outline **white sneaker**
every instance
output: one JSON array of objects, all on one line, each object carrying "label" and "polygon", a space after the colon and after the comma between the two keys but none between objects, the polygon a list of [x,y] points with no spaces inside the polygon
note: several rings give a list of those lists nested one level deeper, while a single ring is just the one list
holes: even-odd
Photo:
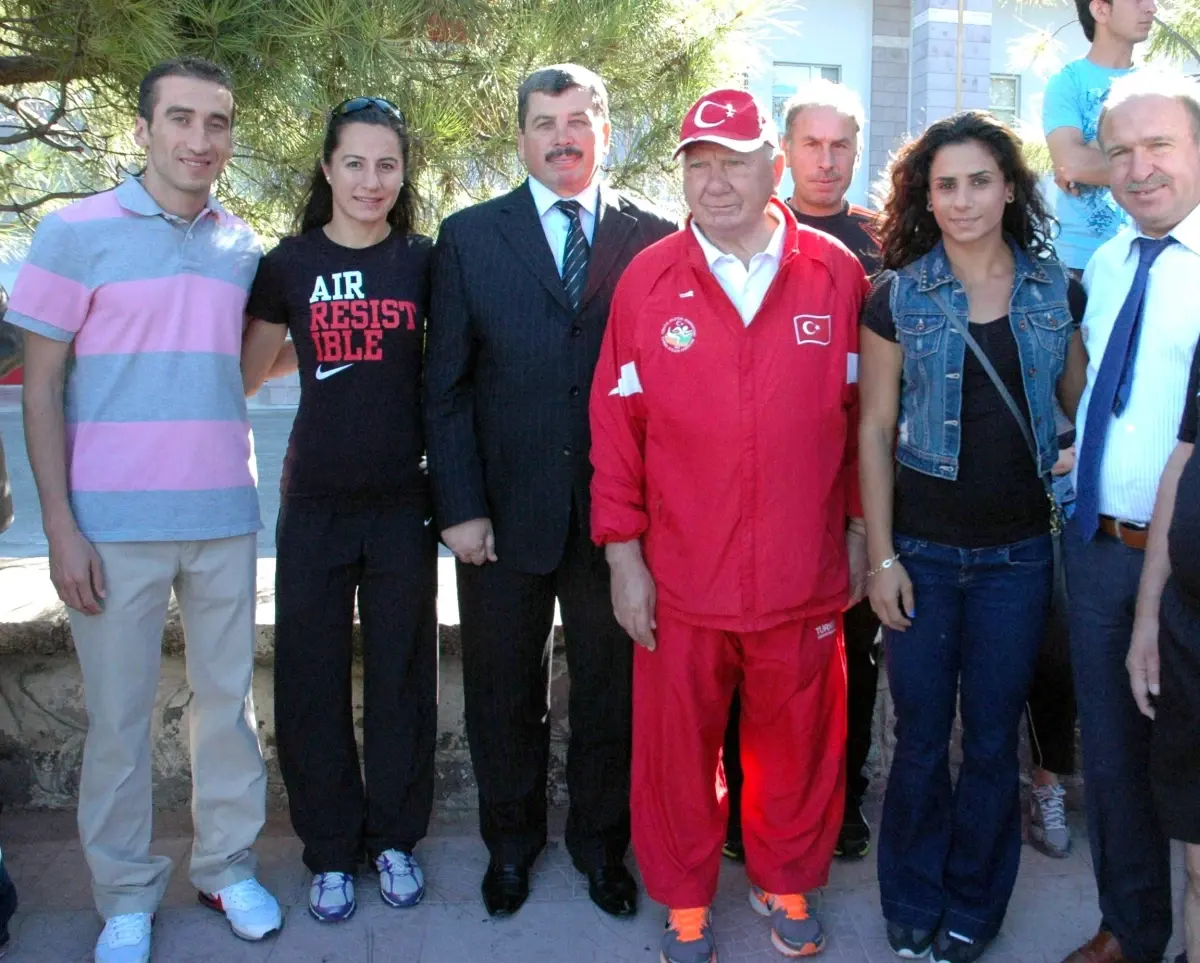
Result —
[{"label": "white sneaker", "polygon": [[237,936],[248,941],[257,941],[282,927],[282,916],[279,904],[273,896],[252,877],[224,888],[214,894],[199,893],[201,904],[223,913]]},{"label": "white sneaker", "polygon": [[378,872],[381,895],[385,902],[394,907],[410,907],[416,905],[424,895],[424,879],[422,870],[416,860],[411,854],[400,850],[392,849],[383,852],[374,862]]},{"label": "white sneaker", "polygon": [[310,886],[309,901],[309,912],[318,920],[324,922],[340,922],[350,918],[356,910],[356,902],[353,878],[349,874],[342,872],[315,873]]},{"label": "white sneaker", "polygon": [[149,963],[151,950],[152,913],[132,913],[113,916],[108,919],[96,945],[94,957],[95,963]]}]

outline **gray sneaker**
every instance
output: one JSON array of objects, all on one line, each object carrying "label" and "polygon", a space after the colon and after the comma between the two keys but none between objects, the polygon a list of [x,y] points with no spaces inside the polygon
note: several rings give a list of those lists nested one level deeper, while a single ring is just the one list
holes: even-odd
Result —
[{"label": "gray sneaker", "polygon": [[710,907],[693,908],[669,910],[666,928],[661,941],[660,963],[716,963],[716,945],[711,923]]},{"label": "gray sneaker", "polygon": [[1030,800],[1031,822],[1031,842],[1036,849],[1048,856],[1061,859],[1069,855],[1071,848],[1070,832],[1066,820],[1064,803],[1065,791],[1061,785],[1034,785]]},{"label": "gray sneaker", "polygon": [[804,894],[772,894],[752,885],[749,894],[749,901],[752,908],[761,915],[770,917],[772,943],[779,952],[788,957],[810,956],[821,952],[824,947],[825,939],[820,921],[810,914]]}]

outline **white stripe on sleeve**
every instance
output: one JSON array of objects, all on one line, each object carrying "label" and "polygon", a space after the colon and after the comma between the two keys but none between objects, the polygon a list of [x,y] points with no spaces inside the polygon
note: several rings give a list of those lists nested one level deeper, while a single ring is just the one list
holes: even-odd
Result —
[{"label": "white stripe on sleeve", "polygon": [[643,391],[637,372],[635,364],[631,362],[622,366],[617,386],[609,392],[610,396],[628,397]]}]

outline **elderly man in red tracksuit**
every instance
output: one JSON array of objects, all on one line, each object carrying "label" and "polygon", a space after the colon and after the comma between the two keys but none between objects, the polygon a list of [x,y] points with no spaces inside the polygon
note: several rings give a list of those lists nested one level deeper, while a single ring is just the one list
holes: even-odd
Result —
[{"label": "elderly man in red tracksuit", "polygon": [[592,537],[607,548],[616,617],[635,640],[632,798],[633,842],[648,894],[669,908],[662,963],[710,963],[716,955],[709,910],[716,888],[727,808],[720,755],[731,696],[740,684],[742,701],[743,819],[751,904],[771,921],[772,943],[787,957],[820,952],[825,938],[803,895],[826,882],[843,813],[846,677],[840,613],[860,588],[866,566],[857,485],[857,322],[868,282],[857,259],[837,240],[804,226],[773,195],[784,168],[772,122],[755,100],[742,90],[713,90],[686,115],[681,132],[684,190],[691,214],[686,228],[638,254],[616,288],[591,396]]}]

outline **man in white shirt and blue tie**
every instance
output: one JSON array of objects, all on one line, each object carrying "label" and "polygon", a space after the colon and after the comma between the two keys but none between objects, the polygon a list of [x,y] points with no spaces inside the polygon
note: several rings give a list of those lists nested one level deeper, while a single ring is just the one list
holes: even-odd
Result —
[{"label": "man in white shirt and blue tie", "polygon": [[1190,362],[1200,334],[1200,86],[1175,74],[1142,71],[1115,81],[1100,119],[1099,142],[1109,162],[1113,195],[1135,223],[1096,250],[1083,277],[1089,300],[1082,331],[1087,355],[1086,383],[1077,411],[1076,514],[1066,533],[1072,653],[1081,726],[1089,833],[1102,917],[1098,935],[1067,958],[1067,963],[1159,963],[1170,937],[1172,921],[1169,849],[1149,785],[1151,722],[1137,710],[1125,664],[1147,537],[1160,476],[1174,448],[1187,393]]}]

